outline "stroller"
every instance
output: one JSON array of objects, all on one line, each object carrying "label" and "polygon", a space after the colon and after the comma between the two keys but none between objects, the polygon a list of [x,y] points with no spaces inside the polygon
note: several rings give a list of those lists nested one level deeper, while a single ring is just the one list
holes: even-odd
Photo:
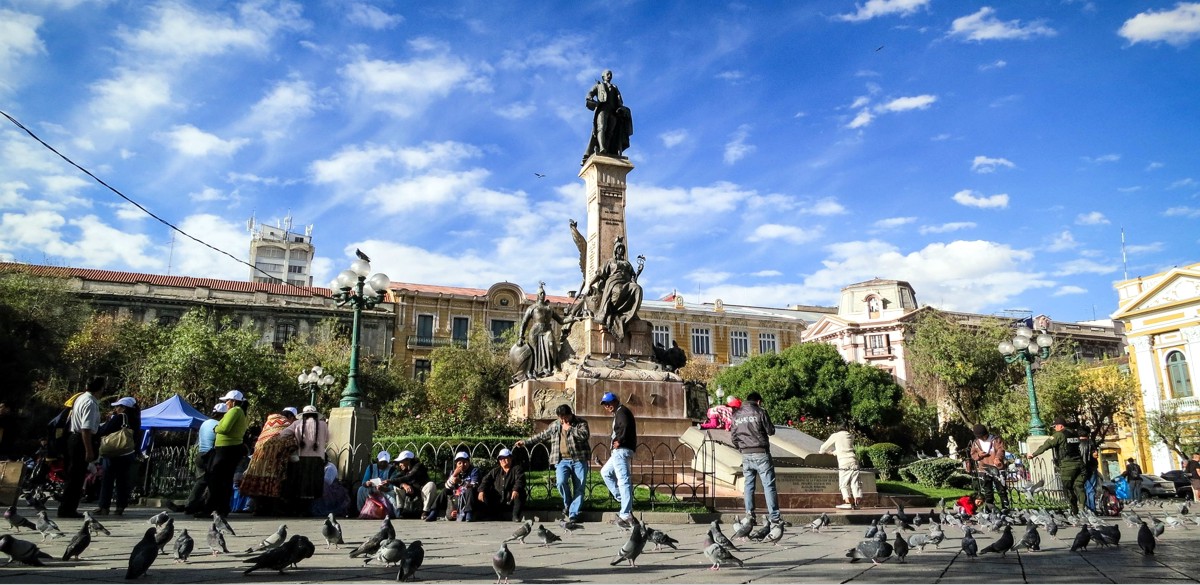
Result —
[{"label": "stroller", "polygon": [[38,510],[46,510],[45,502],[50,499],[61,500],[66,479],[65,462],[60,458],[54,459],[44,456],[29,458],[24,461],[24,478],[21,483],[21,497],[32,507]]}]

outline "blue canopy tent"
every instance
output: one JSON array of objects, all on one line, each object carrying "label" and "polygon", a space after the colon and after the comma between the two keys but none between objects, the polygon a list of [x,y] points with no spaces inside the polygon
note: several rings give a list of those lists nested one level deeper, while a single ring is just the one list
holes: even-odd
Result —
[{"label": "blue canopy tent", "polygon": [[146,475],[144,481],[144,491],[150,493],[151,467],[162,467],[157,472],[161,475],[172,477],[179,476],[177,483],[184,480],[188,466],[187,455],[190,451],[193,438],[191,431],[200,427],[209,417],[193,407],[178,394],[174,394],[169,398],[158,404],[145,409],[141,413],[141,427],[143,434],[140,451],[151,455],[153,431],[189,431],[188,444],[180,453],[178,448],[170,448],[175,457],[168,456],[165,461],[161,456],[155,462],[153,456],[146,468]]}]

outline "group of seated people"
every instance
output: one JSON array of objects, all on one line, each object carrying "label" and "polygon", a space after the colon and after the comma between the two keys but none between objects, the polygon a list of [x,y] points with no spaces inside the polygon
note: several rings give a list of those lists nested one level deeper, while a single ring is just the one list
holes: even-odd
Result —
[{"label": "group of seated people", "polygon": [[514,463],[510,449],[503,449],[497,454],[496,466],[485,474],[471,462],[470,455],[465,451],[456,452],[453,469],[441,487],[432,481],[428,470],[412,451],[402,451],[393,462],[388,451],[379,451],[375,463],[365,470],[357,492],[357,503],[361,518],[420,518],[426,521],[434,521],[442,514],[451,521],[505,520],[520,521],[526,498],[523,468]]}]

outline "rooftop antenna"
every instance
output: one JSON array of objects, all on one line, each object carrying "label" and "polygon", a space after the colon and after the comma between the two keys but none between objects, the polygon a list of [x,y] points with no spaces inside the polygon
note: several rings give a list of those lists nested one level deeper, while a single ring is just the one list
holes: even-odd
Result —
[{"label": "rooftop antenna", "polygon": [[171,238],[169,245],[169,253],[167,271],[167,276],[170,276],[172,271],[173,258],[173,254],[175,243],[175,231],[173,230],[170,232]]},{"label": "rooftop antenna", "polygon": [[1123,280],[1128,280],[1127,261],[1125,241],[1125,235],[1124,230],[1122,225],[1120,232],[1121,232],[1121,247],[1123,270]]},{"label": "rooftop antenna", "polygon": [[293,220],[289,208],[288,212],[283,221],[283,229],[285,233],[290,233],[292,228]]}]

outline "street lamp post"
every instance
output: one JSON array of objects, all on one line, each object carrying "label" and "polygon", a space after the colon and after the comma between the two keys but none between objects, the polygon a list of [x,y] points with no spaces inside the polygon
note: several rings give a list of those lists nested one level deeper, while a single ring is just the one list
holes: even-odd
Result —
[{"label": "street lamp post", "polygon": [[365,407],[357,381],[361,314],[364,308],[369,309],[383,301],[390,282],[389,277],[382,273],[376,273],[367,278],[371,270],[369,262],[360,257],[352,263],[349,269],[342,272],[337,276],[336,283],[341,292],[334,295],[338,302],[338,306],[350,304],[353,311],[351,353],[347,384],[341,396],[339,407]]},{"label": "street lamp post", "polygon": [[1033,375],[1032,366],[1037,359],[1046,359],[1050,354],[1050,348],[1053,344],[1053,337],[1044,331],[1035,337],[1032,329],[1022,326],[1017,329],[1013,339],[1001,342],[998,347],[1006,362],[1010,364],[1019,361],[1023,362],[1026,372],[1027,389],[1031,415],[1030,422],[1030,435],[1039,437],[1048,435],[1044,424],[1040,417],[1036,397]]},{"label": "street lamp post", "polygon": [[320,366],[313,366],[310,371],[302,372],[297,379],[298,383],[301,387],[310,389],[311,394],[310,399],[310,404],[316,407],[316,397],[318,389],[323,389],[334,383],[334,377],[329,374],[324,374],[324,369]]}]

